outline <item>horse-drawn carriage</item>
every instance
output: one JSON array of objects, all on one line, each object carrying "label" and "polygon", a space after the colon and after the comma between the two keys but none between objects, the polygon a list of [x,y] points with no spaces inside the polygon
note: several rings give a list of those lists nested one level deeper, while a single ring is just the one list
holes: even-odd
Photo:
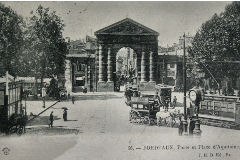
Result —
[{"label": "horse-drawn carriage", "polygon": [[182,115],[179,111],[173,109],[169,109],[169,107],[171,103],[171,92],[172,88],[168,86],[164,85],[156,85],[155,90],[156,91],[139,91],[135,88],[130,87],[126,89],[125,95],[127,100],[126,101],[126,105],[127,103],[131,107],[129,120],[132,122],[150,124],[152,124],[152,122],[155,122],[158,126],[163,125],[173,127],[177,122]]},{"label": "horse-drawn carriage", "polygon": [[132,97],[131,100],[130,105],[131,107],[129,121],[130,119],[130,122],[146,124],[152,124],[152,123],[156,118],[156,114],[159,110],[159,106],[155,101],[151,101],[148,97]]},{"label": "horse-drawn carriage", "polygon": [[7,134],[16,133],[19,135],[23,134],[25,132],[25,128],[27,120],[27,116],[23,114],[12,114],[9,118],[9,119],[6,124],[5,129],[5,131]]}]

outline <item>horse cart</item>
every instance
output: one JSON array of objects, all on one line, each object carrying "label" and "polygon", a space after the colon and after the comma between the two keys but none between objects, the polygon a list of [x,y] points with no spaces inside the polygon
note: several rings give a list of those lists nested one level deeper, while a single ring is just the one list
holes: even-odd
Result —
[{"label": "horse cart", "polygon": [[0,83],[0,132],[7,133],[7,134],[16,133],[20,135],[25,131],[25,127],[27,120],[26,112],[26,108],[22,106],[23,90],[22,83],[21,81],[19,82],[14,82],[8,83],[8,86],[6,86],[6,83]]},{"label": "horse cart", "polygon": [[156,114],[159,110],[159,106],[153,101],[152,101],[147,97],[132,97],[131,100],[130,104],[131,108],[129,116],[129,121],[134,123],[147,124],[151,125],[155,120],[156,118]]}]

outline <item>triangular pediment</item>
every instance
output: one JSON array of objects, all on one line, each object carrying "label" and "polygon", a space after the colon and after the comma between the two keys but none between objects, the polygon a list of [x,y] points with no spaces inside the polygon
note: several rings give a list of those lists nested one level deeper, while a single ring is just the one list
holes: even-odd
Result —
[{"label": "triangular pediment", "polygon": [[137,22],[129,18],[126,18],[109,26],[99,30],[95,32],[95,35],[107,34],[112,35],[159,35],[159,33]]}]

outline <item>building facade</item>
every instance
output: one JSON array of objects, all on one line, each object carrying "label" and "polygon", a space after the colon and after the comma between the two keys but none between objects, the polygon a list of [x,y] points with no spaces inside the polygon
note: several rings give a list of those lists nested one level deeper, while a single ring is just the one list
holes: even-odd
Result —
[{"label": "building facade", "polygon": [[[95,32],[96,39],[86,36],[86,42],[79,40],[70,42],[69,54],[67,55],[66,84],[67,90],[76,92],[86,88],[90,91],[115,91],[116,77],[117,72],[122,68],[122,71],[128,71],[128,67],[134,69],[134,84],[139,85],[140,90],[153,90],[156,84],[162,83],[177,87],[181,87],[182,83],[182,66],[183,52],[182,41],[180,37],[179,43],[167,48],[158,47],[158,33],[151,29],[129,18],[127,18],[120,21]],[[124,47],[128,49],[127,56],[121,58],[127,58],[127,60],[123,60],[117,59],[117,52]],[[131,48],[133,54],[129,54]],[[189,44],[191,40],[189,35]],[[126,72],[121,74],[127,74]]]},{"label": "building facade", "polygon": [[79,92],[83,91],[84,88],[88,88],[86,89],[91,92],[96,91],[95,64],[95,62],[96,40],[94,38],[87,36],[86,39],[86,43],[82,40],[70,41],[69,44],[69,54],[67,54],[66,65],[65,77],[66,83],[65,81],[65,86],[68,92]]},{"label": "building facade", "polygon": [[[183,88],[183,57],[184,53],[183,46],[183,39],[181,36],[178,43],[174,43],[172,46],[168,47],[163,47],[159,46],[158,49],[157,69],[157,75],[159,78],[157,83],[167,84],[168,85],[172,86],[177,90],[181,91]],[[191,44],[193,38],[192,36],[188,34],[185,38],[186,54],[186,59],[188,59],[188,54],[187,49]],[[190,86],[187,88],[191,88],[190,83],[186,83]],[[188,73],[187,76],[189,76]]]}]

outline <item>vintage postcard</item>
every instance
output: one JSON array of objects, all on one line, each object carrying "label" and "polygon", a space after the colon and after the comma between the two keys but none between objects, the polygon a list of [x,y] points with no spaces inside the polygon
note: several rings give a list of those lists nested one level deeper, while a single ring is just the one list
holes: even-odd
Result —
[{"label": "vintage postcard", "polygon": [[9,1],[1,1],[0,6],[0,160],[163,160],[238,160],[240,156],[240,27],[240,2],[220,1],[155,1],[149,2],[141,1]]}]

